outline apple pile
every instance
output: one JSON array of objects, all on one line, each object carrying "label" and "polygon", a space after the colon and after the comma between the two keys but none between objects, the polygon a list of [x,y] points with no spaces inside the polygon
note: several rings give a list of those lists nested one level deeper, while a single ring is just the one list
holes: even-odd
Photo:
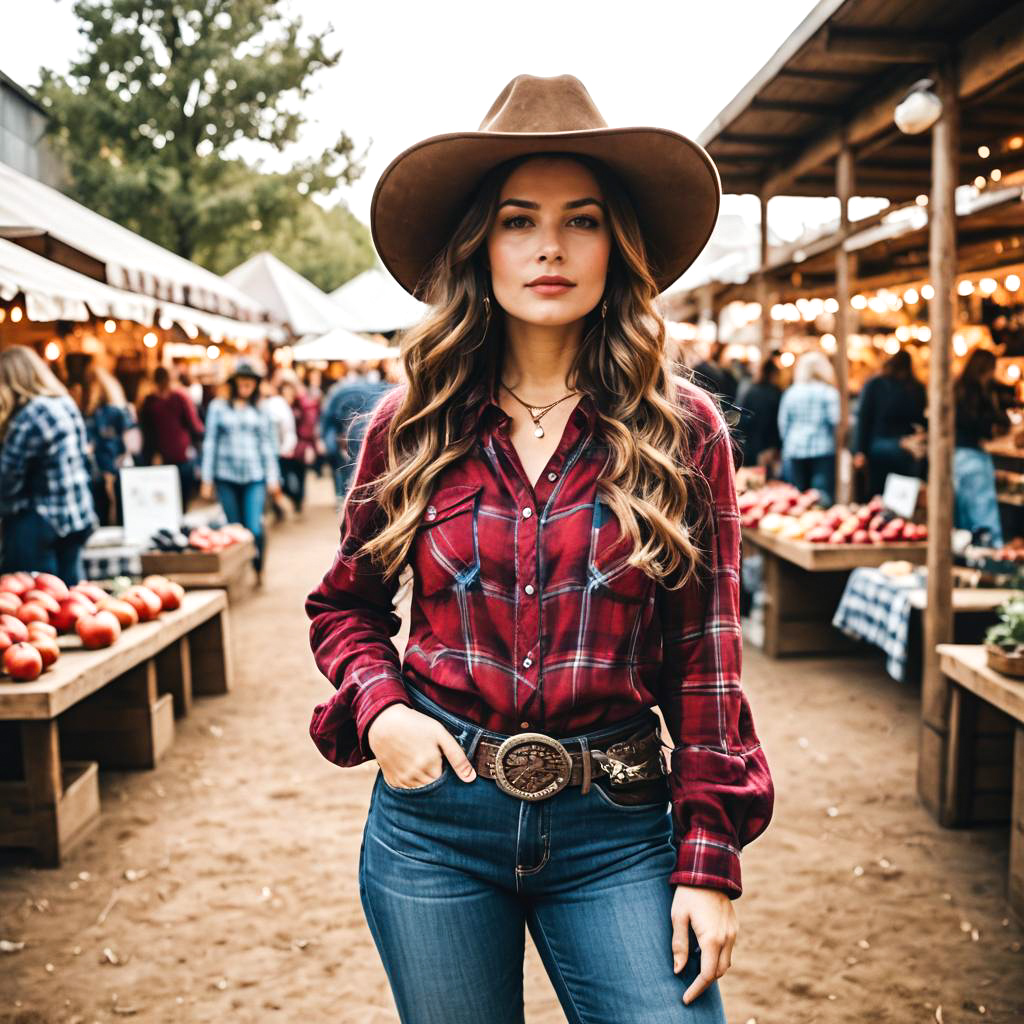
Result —
[{"label": "apple pile", "polygon": [[142,584],[129,586],[114,596],[93,582],[81,582],[70,588],[58,577],[45,573],[16,572],[0,576],[0,654],[5,672],[15,681],[32,681],[58,660],[60,653],[57,641],[58,634],[76,632],[86,649],[96,649],[111,646],[125,629],[139,622],[153,620],[163,611],[179,608],[185,593],[182,587],[162,576],[147,577]]},{"label": "apple pile", "polygon": [[774,482],[755,490],[746,491],[738,496],[738,506],[741,516],[742,526],[750,528],[758,528],[765,516],[780,516],[798,518],[816,507],[820,500],[819,492],[813,489],[803,492],[791,484],[779,482]]},{"label": "apple pile", "polygon": [[252,534],[249,530],[237,523],[232,523],[218,529],[213,529],[207,526],[201,526],[191,530],[188,536],[189,547],[204,552],[215,552],[252,539]]},{"label": "apple pile", "polygon": [[803,539],[812,543],[845,544],[886,544],[923,541],[928,537],[927,527],[906,520],[885,509],[881,497],[876,497],[861,507],[837,505],[827,511],[819,523],[806,532]]}]

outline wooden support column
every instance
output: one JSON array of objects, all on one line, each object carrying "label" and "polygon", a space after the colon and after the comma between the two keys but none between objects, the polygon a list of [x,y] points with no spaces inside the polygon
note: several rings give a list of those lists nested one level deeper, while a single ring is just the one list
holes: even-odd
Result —
[{"label": "wooden support column", "polygon": [[923,803],[944,825],[954,824],[955,813],[947,779],[940,767],[945,764],[950,740],[950,684],[941,671],[936,645],[953,640],[951,531],[953,524],[954,494],[952,472],[954,426],[951,373],[952,338],[954,318],[956,257],[956,229],[954,191],[958,181],[959,115],[955,65],[950,61],[944,64],[935,84],[944,109],[932,132],[932,189],[928,207],[930,232],[929,247],[930,278],[935,298],[929,303],[931,338],[928,419],[929,476],[927,494],[928,513],[927,604],[924,617],[924,642],[922,684],[922,722],[919,747],[918,790]]},{"label": "wooden support column", "polygon": [[848,503],[852,496],[852,461],[847,447],[850,414],[848,341],[851,330],[850,290],[853,273],[853,257],[845,250],[845,239],[850,224],[849,205],[854,189],[854,169],[853,152],[844,135],[836,161],[836,191],[840,205],[840,233],[842,238],[835,254],[836,298],[839,306],[835,324],[836,350],[833,360],[840,401],[839,422],[836,429],[836,480],[835,497],[837,502]]},{"label": "wooden support column", "polygon": [[759,272],[757,287],[757,300],[760,306],[760,339],[762,362],[771,350],[771,336],[770,297],[766,270],[769,252],[768,217],[768,210],[770,195],[763,192],[760,196],[760,249]]}]

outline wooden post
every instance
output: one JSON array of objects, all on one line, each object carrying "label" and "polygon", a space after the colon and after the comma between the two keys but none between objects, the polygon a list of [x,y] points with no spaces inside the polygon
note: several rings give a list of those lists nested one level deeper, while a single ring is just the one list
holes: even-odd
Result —
[{"label": "wooden post", "polygon": [[760,340],[762,361],[766,358],[771,348],[771,336],[770,299],[767,275],[767,269],[769,250],[768,217],[769,194],[763,192],[760,196],[760,246],[759,275],[757,283],[757,292],[760,309]]},{"label": "wooden post", "polygon": [[835,324],[836,350],[833,360],[840,403],[839,422],[836,429],[836,479],[835,498],[837,502],[848,503],[852,496],[852,463],[847,447],[850,413],[848,344],[851,322],[850,296],[852,272],[852,258],[845,250],[845,237],[849,227],[849,202],[854,190],[854,168],[853,153],[846,139],[844,131],[843,140],[836,161],[836,191],[840,205],[840,233],[842,237],[835,256],[836,298],[839,306]]},{"label": "wooden post", "polygon": [[927,604],[924,617],[924,645],[922,675],[922,722],[919,747],[918,790],[923,803],[943,824],[952,824],[956,811],[951,805],[948,781],[941,767],[945,762],[950,736],[950,696],[948,680],[942,675],[936,645],[953,640],[951,531],[953,523],[954,492],[952,474],[954,435],[954,412],[952,400],[951,363],[955,295],[956,237],[954,190],[958,182],[959,118],[955,67],[950,60],[941,67],[935,84],[944,109],[932,132],[932,190],[928,207],[930,232],[929,247],[930,277],[935,296],[929,306],[931,335],[929,395],[928,559]]}]

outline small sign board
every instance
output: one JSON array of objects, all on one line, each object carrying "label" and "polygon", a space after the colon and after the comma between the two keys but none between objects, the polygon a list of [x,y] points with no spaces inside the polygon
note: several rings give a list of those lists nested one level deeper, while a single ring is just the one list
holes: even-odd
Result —
[{"label": "small sign board", "polygon": [[180,526],[183,514],[179,472],[176,466],[133,467],[120,469],[125,542],[133,544],[146,544],[157,530],[164,529],[177,530]]},{"label": "small sign board", "polygon": [[884,488],[883,497],[884,506],[898,515],[906,519],[911,519],[916,510],[922,482],[920,479],[891,473],[887,476]]}]

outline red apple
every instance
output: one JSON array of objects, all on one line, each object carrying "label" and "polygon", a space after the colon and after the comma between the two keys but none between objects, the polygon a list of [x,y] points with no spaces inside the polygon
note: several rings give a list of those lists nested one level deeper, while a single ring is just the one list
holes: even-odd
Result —
[{"label": "red apple", "polygon": [[22,602],[20,596],[8,591],[0,591],[0,613],[11,614],[15,614]]},{"label": "red apple", "polygon": [[147,587],[134,585],[122,594],[122,599],[127,601],[134,606],[139,616],[139,621],[147,621],[153,619],[161,612],[163,605],[160,597]]},{"label": "red apple", "polygon": [[41,637],[34,639],[30,639],[30,643],[39,653],[42,659],[44,670],[48,668],[58,660],[60,655],[59,647],[55,638],[47,637]]},{"label": "red apple", "polygon": [[121,633],[121,626],[115,615],[109,611],[99,611],[92,615],[86,615],[79,618],[75,626],[76,630],[86,648],[93,649],[107,647],[113,644]]},{"label": "red apple", "polygon": [[26,641],[28,636],[27,626],[22,620],[14,616],[3,613],[0,617],[0,629],[7,633],[10,637],[13,643],[18,643]]},{"label": "red apple", "polygon": [[[12,593],[20,597],[24,593],[34,587],[35,583],[30,575],[23,573],[9,573],[0,576],[0,590]],[[27,580],[23,577],[28,576]]]},{"label": "red apple", "polygon": [[26,624],[33,621],[49,622],[49,614],[45,608],[40,604],[34,601],[29,601],[22,604],[15,615]]},{"label": "red apple", "polygon": [[863,529],[859,529],[854,532],[851,538],[851,542],[855,544],[861,544],[870,543],[870,538],[868,532]]},{"label": "red apple", "polygon": [[0,630],[0,658],[9,646],[11,646],[13,642],[9,634],[5,631]]},{"label": "red apple", "polygon": [[48,592],[38,589],[27,591],[23,598],[23,603],[34,602],[40,604],[50,614],[56,613],[59,609],[59,601]]},{"label": "red apple", "polygon": [[53,574],[45,573],[38,573],[35,577],[34,586],[39,589],[49,593],[53,596],[59,599],[67,596],[69,592],[68,587],[63,580]]},{"label": "red apple", "polygon": [[84,581],[75,585],[72,589],[71,593],[79,593],[83,594],[93,602],[98,604],[98,602],[109,596],[108,592],[94,582]]},{"label": "red apple", "polygon": [[18,642],[7,648],[3,656],[3,664],[4,668],[11,678],[20,681],[31,681],[37,679],[43,669],[43,661],[40,652],[28,642]]},{"label": "red apple", "polygon": [[58,634],[56,628],[51,624],[38,621],[33,621],[27,625],[29,642],[33,642],[34,638],[38,636],[49,637],[56,639]]},{"label": "red apple", "polygon": [[112,612],[119,621],[122,628],[127,628],[139,622],[139,617],[135,607],[129,602],[108,596],[97,604],[97,609]]},{"label": "red apple", "polygon": [[96,607],[84,594],[74,593],[60,602],[60,610],[50,618],[52,623],[61,633],[67,633],[73,630],[78,619],[84,615],[96,613]]}]

